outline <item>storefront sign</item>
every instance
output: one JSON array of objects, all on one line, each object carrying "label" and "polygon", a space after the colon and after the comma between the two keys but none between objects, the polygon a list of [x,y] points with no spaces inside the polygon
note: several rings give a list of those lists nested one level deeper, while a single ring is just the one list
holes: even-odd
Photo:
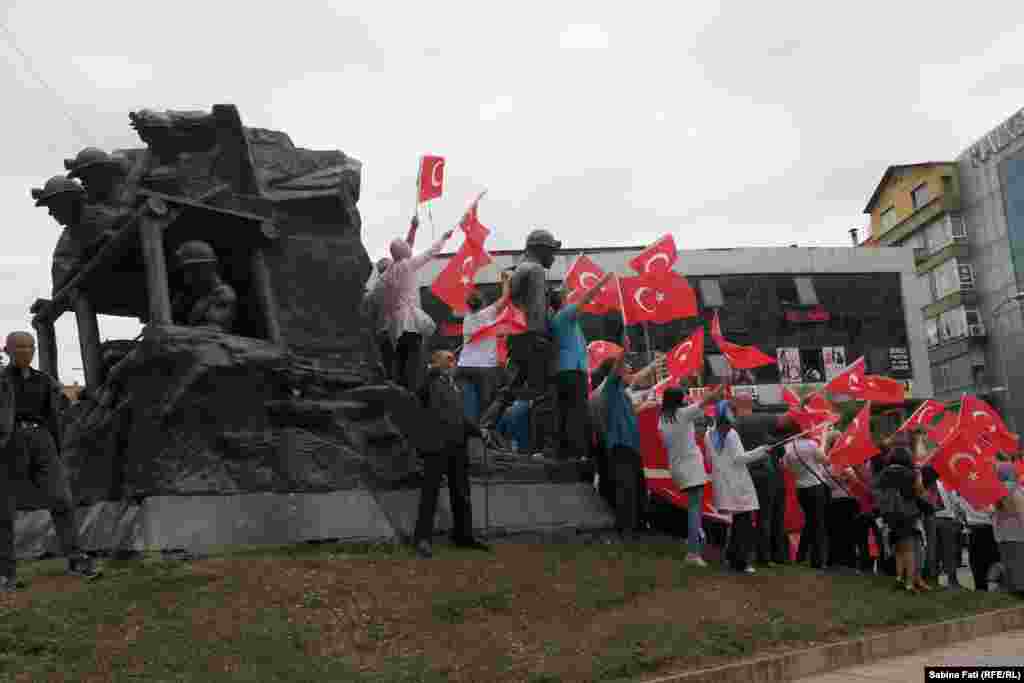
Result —
[{"label": "storefront sign", "polygon": [[808,309],[787,309],[784,314],[787,321],[800,323],[811,322],[825,322],[829,321],[831,317],[829,312],[822,306],[818,306]]},{"label": "storefront sign", "polygon": [[989,133],[968,150],[968,155],[973,167],[978,167],[986,163],[991,157],[995,155],[1024,133],[1024,108],[1013,115]]}]

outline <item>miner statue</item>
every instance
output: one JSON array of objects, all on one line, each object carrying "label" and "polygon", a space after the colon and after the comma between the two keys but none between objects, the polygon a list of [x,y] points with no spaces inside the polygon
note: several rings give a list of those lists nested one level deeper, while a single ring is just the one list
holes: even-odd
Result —
[{"label": "miner statue", "polygon": [[235,290],[222,280],[218,271],[218,259],[212,247],[206,242],[196,240],[183,243],[176,251],[176,263],[184,288],[176,294],[172,308],[172,314],[175,324],[205,328],[227,333],[231,333],[236,314],[237,300]]},{"label": "miner statue", "polygon": [[35,349],[34,337],[26,332],[14,332],[7,336],[4,350],[10,358],[10,364],[0,371],[0,492],[0,593],[15,589],[16,563],[14,524],[17,508],[17,489],[25,481],[45,495],[61,551],[68,559],[68,573],[86,578],[94,578],[99,575],[93,560],[80,550],[74,520],[74,505],[67,469],[60,453],[60,412],[63,405],[63,393],[55,380],[31,367]]},{"label": "miner statue", "polygon": [[125,180],[127,169],[121,161],[94,147],[87,147],[80,151],[74,159],[65,159],[64,166],[70,172],[66,175],[70,179],[79,179],[84,187],[87,202],[94,203],[118,204],[121,200],[120,194]]}]

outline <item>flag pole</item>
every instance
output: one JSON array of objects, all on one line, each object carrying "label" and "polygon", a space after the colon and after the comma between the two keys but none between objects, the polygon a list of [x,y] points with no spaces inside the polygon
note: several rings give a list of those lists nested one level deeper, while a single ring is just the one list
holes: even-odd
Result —
[{"label": "flag pole", "polygon": [[620,302],[620,309],[623,325],[622,343],[625,350],[628,345],[628,323],[625,310],[623,294],[621,288],[621,281],[617,274],[616,277],[615,275]]}]

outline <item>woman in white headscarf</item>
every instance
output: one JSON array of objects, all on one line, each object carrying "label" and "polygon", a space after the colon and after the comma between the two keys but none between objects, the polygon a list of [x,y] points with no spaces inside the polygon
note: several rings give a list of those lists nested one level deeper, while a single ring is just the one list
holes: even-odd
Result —
[{"label": "woman in white headscarf", "polygon": [[[419,269],[438,255],[446,242],[453,235],[453,230],[448,230],[426,251],[414,256],[409,241],[395,238],[389,246],[393,262],[381,276],[382,315],[395,350],[395,381],[411,391],[417,391],[422,368],[421,355],[424,341],[436,332],[436,325],[430,317],[421,307],[416,275]],[[413,225],[418,224],[418,218],[413,218]]]}]

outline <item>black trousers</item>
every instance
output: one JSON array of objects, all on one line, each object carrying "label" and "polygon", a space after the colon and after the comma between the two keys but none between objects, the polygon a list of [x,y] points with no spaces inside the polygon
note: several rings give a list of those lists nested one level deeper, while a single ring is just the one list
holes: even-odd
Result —
[{"label": "black trousers", "polygon": [[392,342],[389,333],[379,334],[377,339],[378,343],[378,348],[380,353],[381,363],[385,370],[387,379],[394,380],[395,360],[395,347]]},{"label": "black trousers", "polygon": [[955,586],[960,585],[957,573],[961,563],[962,553],[962,524],[955,519],[936,517],[936,578],[943,573],[947,575],[950,585]]},{"label": "black trousers", "polygon": [[468,472],[468,456],[466,443],[453,445],[438,453],[424,454],[424,476],[419,504],[418,516],[414,534],[414,542],[431,541],[434,531],[434,524],[442,474],[447,474],[450,503],[453,517],[452,538],[457,542],[470,541],[473,537],[471,494]]},{"label": "black trousers", "polygon": [[989,525],[971,525],[968,548],[969,562],[975,585],[975,590],[986,591],[988,586],[988,574],[991,568],[1000,559],[998,547],[994,537],[993,527]]},{"label": "black trousers", "polygon": [[44,494],[46,498],[61,552],[70,557],[80,553],[74,526],[74,507],[67,470],[52,436],[48,430],[40,427],[15,428],[7,445],[0,454],[0,575],[14,578],[16,574],[16,562],[14,525],[17,509],[17,486],[26,481]]},{"label": "black trousers", "polygon": [[618,445],[612,448],[610,456],[610,466],[615,488],[615,505],[616,527],[620,533],[629,534],[640,530],[646,492],[641,487],[643,476],[640,454],[628,447]]},{"label": "black trousers", "polygon": [[419,388],[422,380],[423,370],[422,346],[423,340],[419,333],[405,332],[397,341],[395,352],[394,370],[392,375],[394,382],[415,393]]},{"label": "black trousers", "polygon": [[800,547],[798,551],[798,561],[809,554],[812,567],[819,569],[824,568],[827,549],[825,518],[828,496],[827,488],[823,483],[810,487],[797,489],[797,497],[805,518],[804,528],[801,532]]},{"label": "black trousers", "polygon": [[516,399],[533,400],[543,397],[548,391],[548,380],[552,370],[554,351],[549,336],[535,332],[528,332],[507,337],[507,343],[510,361],[514,368],[514,373],[509,382],[502,388],[481,417],[480,426],[485,429],[493,429],[504,413]]},{"label": "black trousers", "polygon": [[607,450],[605,444],[604,435],[599,432],[595,432],[596,435],[595,444],[592,451],[595,462],[598,475],[598,493],[608,504],[614,508],[616,503],[616,489],[610,465],[610,454]]},{"label": "black trousers", "polygon": [[564,460],[589,457],[590,431],[586,372],[579,370],[559,371],[554,377],[554,383],[556,402],[556,415],[555,432],[557,440],[558,457]]},{"label": "black trousers", "polygon": [[826,511],[826,527],[828,554],[828,565],[844,567],[855,569],[857,565],[855,526],[859,511],[858,502],[852,498],[836,498],[829,502]]},{"label": "black trousers", "polygon": [[789,543],[785,533],[785,483],[780,473],[767,470],[754,471],[755,467],[750,469],[759,501],[758,519],[756,531],[757,541],[757,561],[761,563],[773,562],[783,564],[789,561]]},{"label": "black trousers", "polygon": [[853,539],[854,555],[857,566],[861,571],[868,572],[873,571],[874,561],[871,555],[869,538],[874,524],[872,515],[861,513],[858,505],[858,511],[853,521],[852,529]]},{"label": "black trousers", "polygon": [[753,511],[733,513],[728,547],[726,551],[726,558],[732,568],[738,571],[744,571],[747,567],[756,542],[756,534],[753,522]]}]

